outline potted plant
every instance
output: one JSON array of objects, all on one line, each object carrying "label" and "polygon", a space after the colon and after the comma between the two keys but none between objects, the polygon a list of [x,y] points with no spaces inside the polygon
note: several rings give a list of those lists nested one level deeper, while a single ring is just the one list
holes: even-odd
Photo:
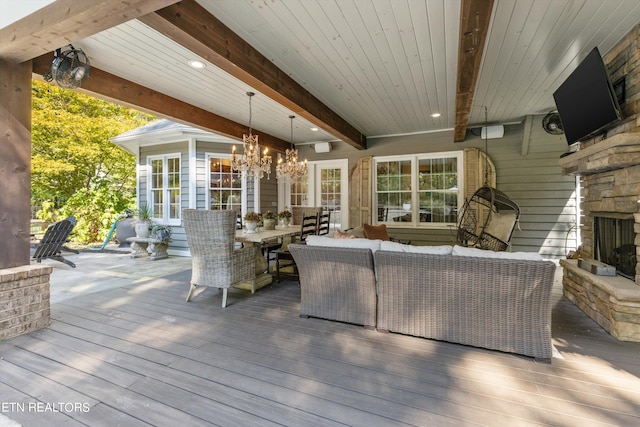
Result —
[{"label": "potted plant", "polygon": [[166,225],[154,225],[151,230],[151,237],[161,241],[164,244],[168,244],[171,240],[172,230],[170,226]]},{"label": "potted plant", "polygon": [[137,218],[135,222],[135,228],[136,236],[139,237],[148,238],[150,234],[153,223],[153,209],[146,203],[142,203],[136,211]]},{"label": "potted plant", "polygon": [[291,218],[292,218],[292,214],[289,210],[285,208],[285,209],[281,211],[278,213],[278,217],[280,221],[280,224],[285,226],[290,224]]},{"label": "potted plant", "polygon": [[277,219],[277,214],[271,210],[267,210],[262,216],[264,229],[267,230],[274,230],[276,225]]},{"label": "potted plant", "polygon": [[247,211],[243,217],[247,231],[246,232],[250,234],[256,232],[257,225],[260,218],[258,214],[256,212],[252,211]]}]

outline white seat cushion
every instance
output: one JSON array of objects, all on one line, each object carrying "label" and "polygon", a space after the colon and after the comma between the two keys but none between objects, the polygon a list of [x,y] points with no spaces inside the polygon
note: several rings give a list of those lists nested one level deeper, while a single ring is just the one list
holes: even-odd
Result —
[{"label": "white seat cushion", "polygon": [[373,252],[380,250],[381,240],[372,240],[364,238],[342,239],[336,239],[331,237],[312,235],[307,237],[306,242],[308,246],[340,247],[345,248],[358,248],[369,249]]},{"label": "white seat cushion", "polygon": [[532,252],[509,252],[485,250],[476,248],[471,248],[455,245],[453,248],[452,255],[474,257],[494,258],[505,259],[514,259],[538,261],[544,260],[543,259],[540,254]]},{"label": "white seat cushion", "polygon": [[427,246],[416,246],[389,241],[382,241],[381,243],[380,250],[399,252],[414,253],[432,254],[443,255],[451,255],[453,247],[449,245]]}]

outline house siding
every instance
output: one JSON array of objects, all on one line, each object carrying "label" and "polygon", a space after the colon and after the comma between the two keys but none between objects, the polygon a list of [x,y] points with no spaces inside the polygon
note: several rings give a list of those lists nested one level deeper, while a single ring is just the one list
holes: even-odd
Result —
[{"label": "house siding", "polygon": [[[565,135],[553,136],[548,134],[542,129],[541,122],[543,116],[537,116],[533,120],[528,151],[523,156],[518,133],[512,137],[515,141],[503,144],[496,140],[489,141],[489,153],[496,166],[497,172],[497,188],[509,195],[520,206],[521,212],[519,226],[514,232],[512,240],[512,251],[539,252],[544,258],[555,259],[564,258],[569,250],[575,249],[577,245],[576,237],[577,233],[576,225],[578,209],[576,195],[576,181],[574,177],[563,176],[558,160],[567,150]],[[497,142],[492,146],[493,141]]]},{"label": "house siding", "polygon": [[[181,209],[189,207],[189,164],[188,139],[183,141],[165,144],[140,146],[139,167],[139,203],[146,203],[148,200],[147,194],[148,186],[148,177],[147,160],[149,156],[156,156],[176,153],[180,153],[181,159]],[[169,246],[170,253],[178,253],[183,252],[188,253],[188,247],[184,230],[182,226],[172,226],[172,240]]]},{"label": "house siding", "polygon": [[[278,207],[277,205],[278,197],[278,181],[275,174],[275,163],[272,168],[272,171],[270,179],[262,179],[260,182],[260,205],[258,211],[262,213],[266,212],[268,210],[277,211]],[[274,164],[276,158],[274,155]]]},{"label": "house siding", "polygon": [[[519,226],[514,232],[511,242],[513,251],[539,252],[544,258],[555,259],[564,257],[568,251],[576,248],[576,222],[577,218],[576,183],[574,178],[562,175],[558,159],[568,149],[564,135],[555,136],[545,133],[541,126],[542,115],[533,117],[528,143],[523,149],[523,129],[528,129],[521,125],[506,125],[504,138],[488,140],[488,153],[496,168],[496,188],[504,192],[521,207]],[[470,132],[463,143],[453,143],[453,131],[437,133],[379,138],[369,138],[367,150],[356,150],[344,144],[334,144],[334,148],[330,153],[317,155],[311,146],[299,146],[302,159],[307,157],[310,161],[345,158],[349,159],[349,169],[354,168],[361,157],[453,151],[470,147],[485,150],[485,141]],[[429,245],[454,244],[456,240],[455,226],[441,229],[407,228],[389,227],[389,235],[404,240],[411,240],[412,244]]]}]

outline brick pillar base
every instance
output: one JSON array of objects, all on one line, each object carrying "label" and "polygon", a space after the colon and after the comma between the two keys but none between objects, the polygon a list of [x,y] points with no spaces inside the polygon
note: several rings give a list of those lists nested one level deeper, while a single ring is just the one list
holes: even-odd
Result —
[{"label": "brick pillar base", "polygon": [[51,266],[39,265],[28,265],[5,269],[0,269],[0,341],[49,326],[50,322],[50,275],[52,270]]}]

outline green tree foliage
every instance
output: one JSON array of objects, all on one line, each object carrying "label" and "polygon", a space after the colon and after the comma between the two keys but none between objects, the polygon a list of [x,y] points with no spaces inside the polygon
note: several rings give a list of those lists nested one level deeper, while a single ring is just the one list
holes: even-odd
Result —
[{"label": "green tree foliage", "polygon": [[103,240],[112,224],[120,213],[135,205],[135,157],[111,142],[109,138],[144,125],[153,120],[153,116],[77,92],[39,81],[33,81],[32,114],[32,204],[44,206],[38,217],[50,220],[73,215],[79,220],[74,230],[77,242],[84,244]]}]

